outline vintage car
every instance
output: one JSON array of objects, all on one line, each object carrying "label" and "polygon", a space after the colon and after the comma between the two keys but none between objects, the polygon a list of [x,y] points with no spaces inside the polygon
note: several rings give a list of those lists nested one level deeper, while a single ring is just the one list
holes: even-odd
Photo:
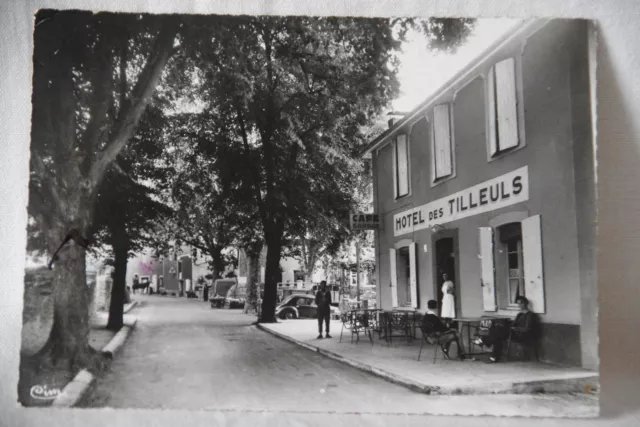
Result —
[{"label": "vintage car", "polygon": [[229,278],[227,279],[216,279],[212,286],[209,297],[211,308],[220,308],[224,307],[229,290],[234,286],[237,282],[235,278]]},{"label": "vintage car", "polygon": [[229,290],[226,297],[224,306],[229,309],[238,308],[244,308],[245,305],[246,287],[237,283],[236,282]]},{"label": "vintage car", "polygon": [[[317,307],[315,303],[315,296],[307,294],[293,294],[283,300],[276,308],[276,316],[282,319],[313,318],[317,318]],[[339,314],[339,309],[331,305],[331,314]]]}]

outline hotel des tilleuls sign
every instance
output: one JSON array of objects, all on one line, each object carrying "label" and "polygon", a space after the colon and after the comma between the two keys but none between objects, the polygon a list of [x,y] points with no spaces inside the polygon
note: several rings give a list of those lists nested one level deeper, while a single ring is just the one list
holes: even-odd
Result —
[{"label": "hotel des tilleuls sign", "polygon": [[450,222],[515,204],[528,200],[529,194],[528,167],[524,167],[445,197],[426,204],[394,215],[393,221],[394,227],[394,236],[399,236],[434,226]]},{"label": "hotel des tilleuls sign", "polygon": [[378,214],[367,213],[357,212],[352,212],[350,215],[350,224],[352,230],[361,230],[378,229],[380,222]]}]

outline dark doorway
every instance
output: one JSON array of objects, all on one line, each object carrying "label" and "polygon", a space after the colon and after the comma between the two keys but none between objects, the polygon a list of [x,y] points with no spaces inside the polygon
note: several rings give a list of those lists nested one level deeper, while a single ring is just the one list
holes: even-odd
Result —
[{"label": "dark doorway", "polygon": [[411,297],[412,299],[410,283],[410,261],[409,248],[407,245],[406,247],[402,247],[397,250],[396,272],[397,282],[397,302],[399,307],[411,306]]},{"label": "dark doorway", "polygon": [[444,237],[437,240],[435,246],[435,265],[436,279],[435,281],[437,288],[438,313],[440,314],[440,307],[443,296],[442,290],[443,282],[443,274],[447,274],[448,278],[452,281],[456,287],[456,299],[457,301],[458,287],[456,278],[454,237]]}]

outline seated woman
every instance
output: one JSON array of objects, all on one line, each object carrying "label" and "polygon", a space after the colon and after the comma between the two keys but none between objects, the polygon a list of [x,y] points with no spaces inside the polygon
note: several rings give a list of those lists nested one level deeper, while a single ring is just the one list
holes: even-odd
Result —
[{"label": "seated woman", "polygon": [[435,312],[437,308],[437,301],[433,300],[429,300],[427,304],[428,309],[422,320],[422,330],[426,332],[436,332],[440,333],[438,342],[441,346],[446,358],[450,359],[449,354],[449,350],[452,342],[455,341],[458,349],[458,355],[461,360],[464,359],[463,349],[461,345],[459,337],[455,329],[451,329],[445,325]]},{"label": "seated woman", "polygon": [[536,339],[539,322],[538,316],[528,308],[529,302],[525,296],[520,296],[515,299],[520,309],[511,328],[500,327],[491,329],[489,335],[476,338],[474,343],[479,345],[492,346],[492,350],[491,355],[487,363],[496,363],[500,361],[504,343],[511,333],[512,341],[529,343]]}]

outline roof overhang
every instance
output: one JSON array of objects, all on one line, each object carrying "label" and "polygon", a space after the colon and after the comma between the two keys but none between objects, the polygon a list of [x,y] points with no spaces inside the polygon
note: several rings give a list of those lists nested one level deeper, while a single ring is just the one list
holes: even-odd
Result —
[{"label": "roof overhang", "polygon": [[523,21],[522,25],[516,25],[493,44],[485,50],[437,90],[429,97],[408,114],[368,144],[360,153],[359,157],[369,157],[374,150],[378,150],[388,143],[395,134],[398,133],[399,129],[421,117],[423,113],[437,103],[440,99],[454,88],[462,86],[477,76],[477,72],[489,62],[493,60],[493,57],[507,46],[519,40],[525,40],[529,37],[537,32],[549,23],[552,19],[532,19]]}]

